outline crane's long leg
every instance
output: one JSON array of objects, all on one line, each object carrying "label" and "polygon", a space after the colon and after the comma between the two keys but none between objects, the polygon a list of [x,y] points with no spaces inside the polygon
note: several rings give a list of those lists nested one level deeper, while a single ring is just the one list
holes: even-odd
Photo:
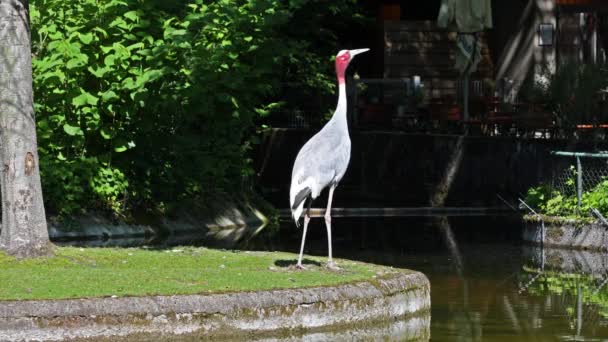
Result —
[{"label": "crane's long leg", "polygon": [[327,267],[331,269],[339,269],[333,261],[332,251],[331,222],[331,208],[334,190],[335,190],[336,186],[335,184],[332,184],[329,190],[327,208],[325,214],[325,221],[327,230],[328,238],[328,260]]},{"label": "crane's long leg", "polygon": [[306,235],[307,233],[307,229],[310,219],[310,218],[309,214],[312,201],[312,197],[308,202],[307,208],[305,212],[304,221],[303,233],[302,238],[300,251],[298,261],[296,265],[296,268],[300,269],[304,269],[304,267],[302,264],[302,260],[305,242]]}]

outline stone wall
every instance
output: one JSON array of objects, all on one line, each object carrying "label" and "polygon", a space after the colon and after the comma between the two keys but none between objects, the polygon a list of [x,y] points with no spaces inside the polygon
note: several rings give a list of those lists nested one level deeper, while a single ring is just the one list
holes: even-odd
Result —
[{"label": "stone wall", "polygon": [[603,251],[608,250],[608,231],[606,226],[600,222],[596,222],[588,224],[578,224],[574,221],[554,222],[544,224],[544,240],[543,237],[543,226],[540,221],[532,220],[527,220],[526,224],[523,231],[523,240],[536,245],[542,245],[548,247],[556,247],[573,249]]},{"label": "stone wall", "polygon": [[113,341],[119,337],[141,336],[130,340],[155,341],[173,335],[185,335],[184,340],[206,340],[213,337],[217,340],[232,340],[237,336],[249,341],[259,335],[313,332],[327,332],[326,328],[337,330],[364,326],[372,328],[383,322],[404,322],[396,327],[389,327],[387,331],[374,331],[383,334],[399,334],[400,338],[390,340],[406,340],[426,341],[430,337],[430,283],[422,273],[405,270],[366,281],[329,287],[301,288],[252,292],[164,296],[72,299],[31,301],[0,301],[0,341],[44,341],[103,337]]}]

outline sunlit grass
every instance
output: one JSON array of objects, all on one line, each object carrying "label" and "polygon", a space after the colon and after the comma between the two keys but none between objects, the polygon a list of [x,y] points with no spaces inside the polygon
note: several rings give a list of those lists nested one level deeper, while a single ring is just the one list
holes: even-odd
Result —
[{"label": "sunlit grass", "polygon": [[137,248],[85,248],[61,247],[56,249],[54,257],[23,260],[17,260],[0,253],[0,300],[79,298],[88,297],[161,295],[241,291],[332,285],[366,279],[371,279],[378,274],[392,272],[390,268],[344,260],[337,260],[343,271],[337,272],[324,269],[325,258],[308,258],[307,270],[299,271],[287,266],[297,260],[297,255],[278,252],[255,252],[229,251],[187,247],[160,250]]}]

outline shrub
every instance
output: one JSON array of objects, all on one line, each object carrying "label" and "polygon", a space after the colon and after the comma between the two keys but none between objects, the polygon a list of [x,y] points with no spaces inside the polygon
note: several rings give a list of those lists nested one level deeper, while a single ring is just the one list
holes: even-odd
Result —
[{"label": "shrub", "polygon": [[[110,209],[117,213],[134,206],[170,206],[186,199],[211,200],[216,193],[243,191],[253,174],[249,154],[266,115],[284,106],[295,108],[308,105],[310,98],[301,94],[330,94],[334,86],[333,68],[328,57],[334,54],[340,20],[351,20],[355,1],[345,0],[328,2],[320,0],[154,1],[132,0],[31,0],[34,84],[42,178],[47,208],[52,213],[66,215],[92,206]],[[318,47],[312,36],[324,41]]]}]

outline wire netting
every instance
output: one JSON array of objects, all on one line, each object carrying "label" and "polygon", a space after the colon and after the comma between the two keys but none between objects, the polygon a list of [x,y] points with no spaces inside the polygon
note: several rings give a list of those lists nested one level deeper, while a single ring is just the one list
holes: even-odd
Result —
[{"label": "wire netting", "polygon": [[[564,158],[566,160],[560,160],[560,166],[554,169],[552,180],[552,187],[563,195],[572,196],[577,194],[577,162],[575,157],[559,157],[560,159]],[[593,189],[602,181],[608,179],[608,159],[604,158],[578,157],[580,158],[582,174],[582,190],[587,191]]]}]

